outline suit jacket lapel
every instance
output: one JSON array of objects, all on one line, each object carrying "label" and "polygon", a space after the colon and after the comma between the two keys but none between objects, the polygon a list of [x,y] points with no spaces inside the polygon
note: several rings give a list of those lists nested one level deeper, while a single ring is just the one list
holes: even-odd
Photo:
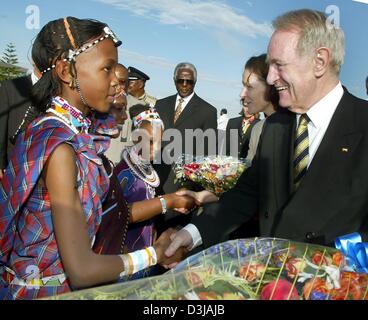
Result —
[{"label": "suit jacket lapel", "polygon": [[242,142],[242,117],[235,118],[236,121],[234,121],[234,128],[231,129],[237,129],[239,142]]},{"label": "suit jacket lapel", "polygon": [[[320,179],[320,177],[326,175],[326,169],[331,172],[332,166],[336,170],[342,166],[346,160],[346,153],[352,153],[355,149],[362,137],[362,133],[355,131],[355,126],[354,115],[351,111],[350,105],[349,94],[345,92],[334,114],[318,149],[299,188],[300,188],[305,184],[312,183]],[[334,175],[338,176],[338,171],[336,171]],[[310,185],[306,187],[310,188]]]},{"label": "suit jacket lapel", "polygon": [[297,221],[310,226],[318,231],[319,225],[328,221],[332,221],[335,212],[339,210],[341,202],[337,195],[349,194],[353,182],[350,174],[339,174],[353,169],[354,163],[354,154],[357,150],[357,146],[364,135],[356,129],[354,108],[351,108],[351,99],[349,94],[345,92],[333,116],[325,134],[304,178],[295,193],[285,201],[285,205],[281,207],[278,215],[272,227],[272,235],[276,236],[279,234],[292,233],[290,226]]},{"label": "suit jacket lapel", "polygon": [[174,122],[173,122],[175,110],[176,99],[177,95],[172,95],[174,96],[171,96],[167,106],[166,105],[165,109],[160,116],[165,118],[164,119],[165,129],[172,128],[174,127]]},{"label": "suit jacket lapel", "polygon": [[292,169],[293,146],[296,118],[294,114],[286,110],[283,118],[277,126],[274,126],[273,139],[274,165],[273,172],[275,179],[273,180],[278,182],[278,184],[274,186],[276,196],[277,206],[280,207],[285,203],[286,199],[290,197],[293,185]]}]

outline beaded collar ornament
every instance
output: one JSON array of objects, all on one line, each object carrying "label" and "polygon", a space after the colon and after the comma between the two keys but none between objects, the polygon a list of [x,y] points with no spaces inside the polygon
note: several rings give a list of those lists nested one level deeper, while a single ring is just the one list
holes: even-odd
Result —
[{"label": "beaded collar ornament", "polygon": [[150,122],[159,124],[162,128],[163,129],[164,129],[164,125],[158,113],[154,108],[149,108],[151,109],[142,112],[135,117],[133,119],[133,124],[136,129],[142,122],[143,121],[150,121]]},{"label": "beaded collar ornament", "polygon": [[52,113],[57,116],[64,120],[67,124],[73,128],[75,128],[81,132],[87,132],[91,124],[91,121],[83,115],[83,113],[71,105],[63,98],[57,96],[53,98],[51,104],[52,108],[49,108],[46,112]]},{"label": "beaded collar ornament", "polygon": [[157,173],[154,169],[150,163],[145,163],[139,156],[134,146],[130,147],[127,147],[123,150],[122,155],[123,159],[132,171],[136,177],[143,181],[148,185],[154,188],[158,187],[160,183],[160,180]]}]

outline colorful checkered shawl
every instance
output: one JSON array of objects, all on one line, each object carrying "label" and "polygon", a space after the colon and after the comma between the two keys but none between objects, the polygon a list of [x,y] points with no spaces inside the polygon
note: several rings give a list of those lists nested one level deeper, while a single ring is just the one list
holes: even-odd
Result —
[{"label": "colorful checkered shawl", "polygon": [[[108,190],[109,180],[98,154],[104,152],[108,148],[110,139],[99,135],[82,134],[76,134],[64,123],[55,119],[43,116],[37,119],[19,136],[9,164],[7,168],[3,179],[0,183],[0,276],[6,266],[15,272],[18,278],[26,279],[30,268],[37,267],[42,277],[64,273],[53,229],[52,219],[49,195],[46,189],[37,183],[44,167],[51,153],[62,143],[66,143],[72,146],[76,154],[78,173],[78,189],[88,228],[88,233],[92,243],[101,221],[102,207],[101,203]],[[67,280],[62,287],[42,287],[38,290],[17,286],[8,286],[7,299],[32,299],[71,291]],[[0,281],[0,288],[9,285]]]}]

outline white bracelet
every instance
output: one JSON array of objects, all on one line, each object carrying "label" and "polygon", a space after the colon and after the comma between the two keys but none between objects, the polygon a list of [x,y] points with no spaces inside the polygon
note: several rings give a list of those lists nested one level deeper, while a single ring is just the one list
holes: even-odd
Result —
[{"label": "white bracelet", "polygon": [[129,263],[127,260],[127,258],[128,258],[126,254],[122,255],[119,255],[119,256],[122,260],[123,261],[124,269],[119,275],[120,278],[124,278],[123,277],[128,275]]},{"label": "white bracelet", "polygon": [[131,275],[137,272],[157,264],[157,257],[155,249],[152,246],[147,248],[123,255],[119,255],[123,262],[124,266],[124,270],[119,274],[120,278],[126,276]]},{"label": "white bracelet", "polygon": [[162,196],[160,196],[158,197],[161,203],[162,209],[162,214],[166,214],[167,210],[167,204],[165,198]]}]

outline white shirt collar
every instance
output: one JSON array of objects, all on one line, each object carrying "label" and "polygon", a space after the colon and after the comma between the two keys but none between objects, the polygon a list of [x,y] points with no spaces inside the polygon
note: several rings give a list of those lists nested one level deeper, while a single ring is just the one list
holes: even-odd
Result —
[{"label": "white shirt collar", "polygon": [[33,85],[39,80],[37,76],[36,76],[34,72],[31,73],[31,77],[32,85]]},{"label": "white shirt collar", "polygon": [[[190,95],[182,99],[184,99],[184,103],[183,101],[184,105],[185,105],[189,102],[194,95],[194,90],[193,93]],[[178,94],[177,93],[176,104],[177,106],[179,102],[180,97],[181,99],[182,97]]]},{"label": "white shirt collar", "polygon": [[[334,89],[330,91],[327,95],[320,100],[308,110],[307,114],[310,120],[312,125],[316,128],[321,128],[325,123],[329,124],[330,121],[344,93],[342,86],[340,81]],[[297,118],[299,120],[300,115],[298,115]]]}]

